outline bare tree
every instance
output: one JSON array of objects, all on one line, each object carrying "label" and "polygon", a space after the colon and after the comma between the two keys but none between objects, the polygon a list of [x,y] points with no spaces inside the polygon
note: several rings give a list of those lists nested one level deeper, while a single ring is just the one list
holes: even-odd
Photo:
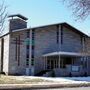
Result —
[{"label": "bare tree", "polygon": [[62,0],[65,2],[70,6],[68,7],[71,7],[74,15],[76,16],[77,20],[79,19],[83,20],[81,19],[86,19],[86,17],[90,15],[90,0]]},{"label": "bare tree", "polygon": [[1,36],[3,29],[4,31],[4,26],[5,20],[7,16],[6,8],[7,8],[5,5],[5,4],[4,0],[0,1],[0,34]]}]

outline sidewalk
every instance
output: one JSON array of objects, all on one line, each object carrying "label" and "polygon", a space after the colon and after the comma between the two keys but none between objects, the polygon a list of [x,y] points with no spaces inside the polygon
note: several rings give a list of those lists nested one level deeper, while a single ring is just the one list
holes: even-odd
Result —
[{"label": "sidewalk", "polygon": [[9,89],[42,89],[55,88],[64,88],[77,87],[89,87],[90,85],[90,83],[70,83],[72,84],[68,83],[64,84],[58,83],[48,83],[46,84],[4,84],[0,85],[0,90]]},{"label": "sidewalk", "polygon": [[[37,84],[0,84],[0,90],[9,89],[40,89],[45,88],[43,89],[48,88],[60,88],[75,87],[85,87],[90,86],[90,77],[73,77],[69,78],[71,77],[68,77],[64,78],[66,77],[60,78],[54,78],[40,77],[25,76],[16,76],[18,77],[14,76],[14,78],[19,79],[27,79],[34,78],[38,78],[46,80],[50,80],[50,82],[41,82]],[[52,79],[52,83],[51,81]]]}]

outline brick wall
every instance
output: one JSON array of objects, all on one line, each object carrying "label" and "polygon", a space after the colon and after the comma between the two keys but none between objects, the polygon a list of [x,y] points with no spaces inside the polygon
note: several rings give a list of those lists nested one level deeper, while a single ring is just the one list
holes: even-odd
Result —
[{"label": "brick wall", "polygon": [[3,73],[4,71],[7,75],[9,71],[9,51],[10,39],[10,35],[7,35],[3,37],[4,41],[4,49],[3,62]]},{"label": "brick wall", "polygon": [[9,24],[9,30],[11,31],[19,29],[27,28],[27,22],[21,19],[17,18],[18,19],[10,19]]},{"label": "brick wall", "polygon": [[[10,57],[9,62],[10,60],[9,64],[10,68],[9,66],[9,73],[12,74],[25,74],[26,62],[26,46],[25,42],[26,36],[26,32],[22,31],[23,32],[15,32],[11,34],[10,45]],[[17,44],[18,42],[17,47],[17,51],[16,50],[16,37],[17,39],[20,35],[20,42],[18,40]],[[18,50],[18,46],[19,46],[20,52]],[[17,57],[16,54],[16,52],[17,53]],[[18,45],[20,44],[20,46]],[[19,60],[18,58],[19,56]],[[19,52],[19,55],[18,53]]]},{"label": "brick wall", "polygon": [[37,73],[42,70],[44,70],[44,61],[42,55],[46,53],[54,52],[58,51],[73,52],[80,52],[82,48],[81,39],[81,35],[77,33],[72,30],[70,30],[64,27],[63,30],[63,42],[61,46],[61,28],[59,24],[59,44],[57,44],[57,37],[56,33],[57,29],[57,26],[53,25],[54,26],[49,26],[41,28],[39,28],[35,29],[35,73]]}]

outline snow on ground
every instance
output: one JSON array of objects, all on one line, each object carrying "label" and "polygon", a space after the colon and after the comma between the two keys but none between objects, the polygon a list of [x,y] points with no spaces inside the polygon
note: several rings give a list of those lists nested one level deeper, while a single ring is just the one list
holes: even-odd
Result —
[{"label": "snow on ground", "polygon": [[68,79],[78,81],[83,81],[90,82],[90,77],[70,77],[72,78],[68,77],[65,79]]},{"label": "snow on ground", "polygon": [[32,79],[41,79],[55,82],[58,83],[56,82],[63,83],[90,83],[90,77],[42,77],[28,76],[13,76],[13,78],[15,78],[19,80],[22,80],[29,79],[27,80]]}]

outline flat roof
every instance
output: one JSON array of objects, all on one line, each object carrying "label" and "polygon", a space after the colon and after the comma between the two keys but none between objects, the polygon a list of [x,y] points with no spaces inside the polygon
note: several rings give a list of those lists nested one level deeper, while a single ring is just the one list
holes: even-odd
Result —
[{"label": "flat roof", "polygon": [[54,52],[41,55],[44,57],[51,56],[63,55],[66,56],[76,56],[80,57],[81,56],[87,56],[85,55],[90,56],[88,53],[84,53],[74,52],[69,52],[57,51],[58,52]]},{"label": "flat roof", "polygon": [[9,17],[13,17],[11,18],[16,17],[18,17],[24,20],[28,20],[29,19],[24,16],[20,14],[14,14],[12,15],[7,16]]}]

